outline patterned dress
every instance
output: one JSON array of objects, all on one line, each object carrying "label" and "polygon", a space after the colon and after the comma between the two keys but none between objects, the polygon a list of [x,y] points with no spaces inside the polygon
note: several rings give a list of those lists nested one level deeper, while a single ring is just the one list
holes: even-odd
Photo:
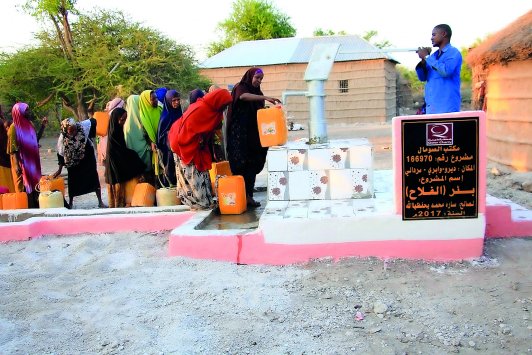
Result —
[{"label": "patterned dress", "polygon": [[174,157],[176,165],[176,172],[178,187],[178,197],[181,199],[182,203],[194,209],[210,209],[215,207],[215,203],[213,197],[213,193],[210,180],[209,171],[198,171],[194,164],[185,165],[176,153]]}]

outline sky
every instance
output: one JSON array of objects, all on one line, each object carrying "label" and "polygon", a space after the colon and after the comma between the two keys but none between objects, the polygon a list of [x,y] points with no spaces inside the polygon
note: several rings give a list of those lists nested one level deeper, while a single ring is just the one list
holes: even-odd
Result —
[{"label": "sky", "polygon": [[[329,0],[318,2],[306,0],[271,0],[270,2],[281,12],[289,16],[291,24],[297,31],[296,37],[311,37],[314,30],[318,28],[361,35],[370,30],[375,30],[379,33],[375,40],[389,40],[394,48],[415,48],[421,46],[430,46],[431,33],[434,26],[441,23],[448,23],[453,31],[451,43],[457,47],[468,47],[478,39],[498,31],[519,17],[532,9],[532,0],[449,0],[436,2],[413,0],[394,1],[390,0],[372,0],[363,2],[358,0]],[[220,39],[221,34],[216,29],[218,24],[229,16],[234,0],[204,0],[200,1],[162,0],[151,2],[130,0],[77,0],[76,7],[84,13],[97,7],[105,9],[118,9],[129,15],[131,19],[159,31],[177,42],[190,45],[194,49],[198,62],[206,59],[205,50],[210,42]],[[39,29],[39,23],[32,17],[24,13],[19,7],[26,0],[0,0],[2,19],[0,23],[0,51],[14,51],[31,42],[33,34]],[[413,68],[418,61],[417,54],[413,53],[392,53],[394,57],[405,66]]]}]

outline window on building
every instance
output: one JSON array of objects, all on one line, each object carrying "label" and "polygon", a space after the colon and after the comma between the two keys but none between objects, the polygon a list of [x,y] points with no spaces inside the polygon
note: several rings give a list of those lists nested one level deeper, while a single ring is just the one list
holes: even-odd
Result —
[{"label": "window on building", "polygon": [[348,86],[348,80],[339,80],[339,92],[342,93],[347,93],[349,89]]}]

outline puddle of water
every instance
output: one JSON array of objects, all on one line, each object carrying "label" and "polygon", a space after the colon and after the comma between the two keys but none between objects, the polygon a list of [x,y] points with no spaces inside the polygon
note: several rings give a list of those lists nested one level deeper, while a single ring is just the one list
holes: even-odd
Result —
[{"label": "puddle of water", "polygon": [[221,215],[218,209],[214,210],[200,223],[194,228],[198,230],[216,230],[239,229],[253,229],[258,228],[259,220],[265,208],[267,201],[266,192],[254,192],[254,198],[261,203],[261,206],[257,208],[250,208],[245,212],[239,215]]}]

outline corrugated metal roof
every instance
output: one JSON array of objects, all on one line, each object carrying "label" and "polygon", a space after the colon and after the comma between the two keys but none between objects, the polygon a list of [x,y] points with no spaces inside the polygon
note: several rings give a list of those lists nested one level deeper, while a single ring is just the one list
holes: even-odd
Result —
[{"label": "corrugated metal roof", "polygon": [[203,68],[219,68],[253,66],[259,66],[280,64],[301,63],[308,63],[313,48],[315,44],[327,43],[340,43],[340,48],[335,61],[350,61],[374,59],[388,59],[393,61],[397,61],[392,57],[366,41],[355,35],[345,36],[323,36],[307,38],[299,38],[293,37],[287,38],[252,41],[241,42],[205,60],[205,61],[199,65]]}]

